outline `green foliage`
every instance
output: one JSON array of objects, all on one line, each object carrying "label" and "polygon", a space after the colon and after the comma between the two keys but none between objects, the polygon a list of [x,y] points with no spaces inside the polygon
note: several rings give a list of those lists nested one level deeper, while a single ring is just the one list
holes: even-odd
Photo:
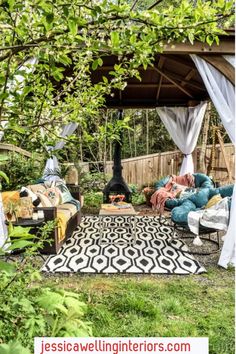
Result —
[{"label": "green foliage", "polygon": [[30,158],[28,158],[16,153],[9,153],[9,157],[7,162],[1,165],[2,171],[7,175],[8,179],[8,183],[4,181],[2,183],[3,190],[14,190],[18,189],[23,186],[29,185],[38,179],[41,178],[43,170],[44,164],[42,160],[38,161],[34,155]]},{"label": "green foliage", "polygon": [[103,190],[107,181],[107,178],[105,174],[103,173],[97,172],[93,172],[95,173],[81,173],[80,177],[79,181],[80,180],[79,184],[80,184],[81,193],[85,193],[86,194],[91,192],[98,192]]},{"label": "green foliage", "polygon": [[[67,336],[78,337],[91,335],[91,325],[82,319],[87,309],[85,303],[81,301],[78,294],[71,292],[53,288],[39,286],[37,283],[41,280],[41,276],[39,272],[35,267],[35,255],[42,246],[48,235],[55,226],[54,221],[44,225],[36,236],[29,234],[30,229],[10,226],[9,231],[9,236],[5,243],[4,250],[1,248],[0,275],[0,339],[2,344],[0,346],[0,353],[6,353],[27,354],[33,351],[33,340],[35,336]],[[5,253],[7,256],[9,251],[24,248],[25,252],[23,261],[17,258],[10,262],[3,258]]]},{"label": "green foliage", "polygon": [[87,209],[94,209],[97,211],[99,210],[101,205],[103,201],[103,196],[102,192],[97,192],[91,191],[86,193],[85,192],[84,199],[84,208]]},{"label": "green foliage", "polygon": [[129,184],[129,187],[132,193],[132,204],[135,205],[141,205],[145,203],[145,199],[144,195],[143,195],[141,190],[139,189],[137,185],[133,184]]}]

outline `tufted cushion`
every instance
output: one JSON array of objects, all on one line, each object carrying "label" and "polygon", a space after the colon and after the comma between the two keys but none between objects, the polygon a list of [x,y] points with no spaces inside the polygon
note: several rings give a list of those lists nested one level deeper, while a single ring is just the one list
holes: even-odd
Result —
[{"label": "tufted cushion", "polygon": [[181,204],[183,205],[174,208],[171,213],[171,220],[178,224],[187,224],[188,220],[187,216],[190,211],[194,211],[197,209],[194,203],[187,199]]},{"label": "tufted cushion", "polygon": [[221,193],[219,193],[219,188],[210,188],[209,191],[209,199],[210,199],[214,196]]},{"label": "tufted cushion", "polygon": [[155,183],[154,186],[156,190],[161,189],[159,188],[163,187],[168,183],[170,176],[167,176],[163,178]]},{"label": "tufted cushion", "polygon": [[165,207],[169,209],[172,209],[182,204],[184,200],[182,199],[172,198],[174,199],[167,199],[165,203]]},{"label": "tufted cushion", "polygon": [[188,199],[189,200],[194,203],[197,208],[201,208],[207,204],[209,197],[209,189],[207,188],[203,188],[196,193],[190,196]]},{"label": "tufted cushion", "polygon": [[218,188],[220,194],[222,198],[229,197],[231,197],[233,193],[234,185],[235,184],[230,184],[232,185],[226,185]]},{"label": "tufted cushion", "polygon": [[195,187],[198,188],[213,188],[214,186],[213,182],[212,182],[211,178],[206,175],[202,173],[197,173],[193,174],[195,182]]}]

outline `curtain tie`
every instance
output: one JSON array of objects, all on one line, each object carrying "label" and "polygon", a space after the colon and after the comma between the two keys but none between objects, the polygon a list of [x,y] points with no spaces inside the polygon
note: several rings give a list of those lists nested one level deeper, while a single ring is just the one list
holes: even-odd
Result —
[{"label": "curtain tie", "polygon": [[192,154],[190,153],[188,154],[184,154],[184,157],[186,157]]}]

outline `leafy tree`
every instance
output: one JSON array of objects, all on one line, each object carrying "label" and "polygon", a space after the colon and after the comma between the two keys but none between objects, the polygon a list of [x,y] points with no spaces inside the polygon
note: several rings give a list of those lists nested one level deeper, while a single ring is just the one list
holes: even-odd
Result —
[{"label": "leafy tree", "polygon": [[[223,20],[231,20],[234,13],[232,1],[199,1],[195,2],[184,0],[176,3],[163,1],[151,10],[146,10],[147,7],[133,6],[133,2],[103,0],[98,2],[73,0],[68,4],[61,0],[52,1],[46,0],[33,1],[1,0],[0,5],[0,111],[0,120],[7,119],[9,123],[6,138],[20,145],[27,145],[26,140],[31,138],[30,148],[43,151],[43,147],[57,140],[62,125],[71,121],[78,122],[80,131],[88,130],[87,141],[91,139],[89,132],[89,126],[92,121],[96,123],[99,111],[105,104],[105,96],[111,94],[114,88],[124,89],[128,78],[134,76],[139,78],[138,67],[152,65],[155,54],[162,51],[165,42],[179,42],[199,40],[211,44],[218,41],[218,35],[224,33],[222,26],[217,25]],[[118,62],[110,73],[111,78],[103,77],[101,81],[94,85],[91,81],[91,72],[103,64],[103,57],[108,55],[117,55]],[[36,63],[33,67],[27,60],[31,58],[36,58]],[[42,127],[46,133],[43,139],[40,133]],[[105,134],[101,129],[99,139]],[[77,138],[76,143],[82,143]]]}]

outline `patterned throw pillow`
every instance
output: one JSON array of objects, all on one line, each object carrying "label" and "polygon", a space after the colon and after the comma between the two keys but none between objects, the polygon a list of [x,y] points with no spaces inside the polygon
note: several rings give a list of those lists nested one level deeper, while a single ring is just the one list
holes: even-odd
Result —
[{"label": "patterned throw pillow", "polygon": [[50,187],[52,188],[47,188],[45,192],[44,191],[43,195],[48,198],[51,203],[52,206],[59,206],[57,205],[61,204],[61,195],[59,189],[55,187]]},{"label": "patterned throw pillow", "polygon": [[56,186],[61,196],[61,204],[67,203],[72,201],[73,199],[73,198],[69,190],[65,184],[60,182],[56,182]]}]

